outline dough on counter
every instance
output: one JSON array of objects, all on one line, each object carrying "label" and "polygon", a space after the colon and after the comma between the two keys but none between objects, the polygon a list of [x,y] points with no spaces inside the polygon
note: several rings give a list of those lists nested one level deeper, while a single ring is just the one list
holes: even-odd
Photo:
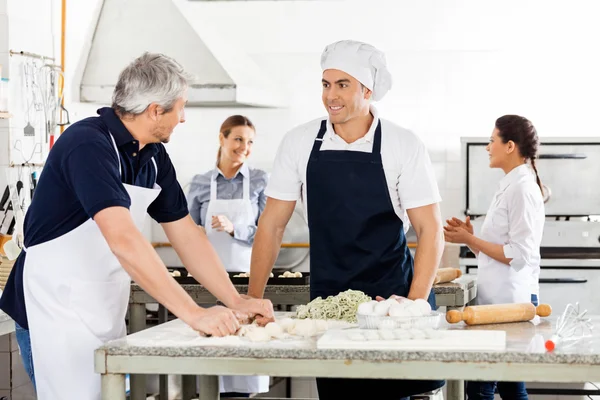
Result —
[{"label": "dough on counter", "polygon": [[298,271],[294,273],[294,277],[298,278],[302,278],[303,276],[301,272],[299,271]]},{"label": "dough on counter", "polygon": [[317,333],[321,333],[327,330],[328,328],[328,324],[327,320],[315,320]]},{"label": "dough on counter", "polygon": [[406,306],[400,305],[402,304],[397,303],[397,304],[390,307],[389,312],[389,316],[394,317],[407,317],[411,315],[409,311],[407,311]]},{"label": "dough on counter", "polygon": [[265,329],[270,336],[274,338],[279,338],[283,337],[285,333],[282,327],[276,322],[269,322],[265,327]]},{"label": "dough on counter", "polygon": [[248,333],[245,336],[250,340],[254,342],[266,342],[270,340],[271,336],[266,329],[266,328],[255,326],[254,328],[250,329]]},{"label": "dough on counter", "polygon": [[170,273],[172,277],[179,277],[181,276],[181,272],[177,270],[175,270]]},{"label": "dough on counter", "polygon": [[374,307],[378,302],[373,300],[371,301],[364,302],[360,304],[359,305],[357,309],[357,313],[363,315],[372,315],[374,311]]},{"label": "dough on counter", "polygon": [[317,335],[316,320],[306,319],[304,320],[298,320],[295,325],[294,330],[294,334],[298,336],[309,337]]},{"label": "dough on counter", "polygon": [[288,333],[292,333],[293,330],[296,323],[296,320],[295,320],[291,318],[282,318],[281,320],[277,321],[278,323],[281,327],[284,332]]},{"label": "dough on counter", "polygon": [[374,306],[373,311],[373,315],[380,316],[387,316],[390,308],[390,303],[385,301],[381,301],[383,302],[379,302]]},{"label": "dough on counter", "polygon": [[273,278],[274,276],[275,275],[271,272],[269,275],[270,278]]}]

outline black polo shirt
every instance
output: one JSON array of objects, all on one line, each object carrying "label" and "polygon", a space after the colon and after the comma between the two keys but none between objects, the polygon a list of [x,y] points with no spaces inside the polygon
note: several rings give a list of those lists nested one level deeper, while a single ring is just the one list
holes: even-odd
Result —
[{"label": "black polo shirt", "polygon": [[[26,248],[50,241],[75,229],[103,209],[114,206],[130,207],[131,202],[123,183],[152,189],[155,181],[163,190],[147,210],[150,216],[159,223],[176,221],[189,214],[185,196],[177,180],[175,170],[163,144],[147,144],[140,152],[139,145],[117,116],[112,108],[100,108],[97,117],[91,117],[74,123],[58,139],[49,154],[24,221],[24,242]],[[28,328],[23,291],[23,270],[26,254],[23,250],[15,263],[0,301],[0,307],[23,328]],[[157,175],[152,158],[156,161],[158,171]],[[118,157],[111,135],[118,149]]]}]

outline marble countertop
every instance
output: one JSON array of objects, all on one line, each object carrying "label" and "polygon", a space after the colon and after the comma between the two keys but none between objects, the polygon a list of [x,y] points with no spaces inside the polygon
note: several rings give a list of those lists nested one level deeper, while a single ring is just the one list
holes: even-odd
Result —
[{"label": "marble countertop", "polygon": [[[453,281],[432,286],[435,294],[452,294],[472,288],[475,284],[476,280],[475,276],[465,275]],[[265,288],[265,293],[309,293],[310,289],[310,285],[267,285]],[[199,284],[183,284],[182,287],[189,293],[207,293],[208,291],[205,287]],[[246,293],[249,285],[234,285],[237,291],[241,293]],[[143,289],[138,285],[132,282],[131,290],[134,292],[143,291]]]},{"label": "marble countertop", "polygon": [[[574,364],[587,365],[600,364],[600,335],[597,331],[592,337],[582,340],[567,348],[559,348],[553,353],[546,352],[543,343],[553,335],[556,317],[549,317],[533,322],[502,324],[469,327],[463,323],[451,325],[442,320],[440,329],[465,330],[504,330],[506,334],[506,349],[502,351],[479,352],[435,351],[418,351],[335,349],[318,349],[316,344],[318,337],[288,341],[273,341],[265,343],[242,342],[238,337],[214,338],[206,338],[200,336],[178,319],[106,344],[101,348],[107,355],[132,356],[197,357],[272,359],[339,360],[389,361],[486,362],[552,364]],[[600,320],[600,316],[591,318],[596,325]]]}]

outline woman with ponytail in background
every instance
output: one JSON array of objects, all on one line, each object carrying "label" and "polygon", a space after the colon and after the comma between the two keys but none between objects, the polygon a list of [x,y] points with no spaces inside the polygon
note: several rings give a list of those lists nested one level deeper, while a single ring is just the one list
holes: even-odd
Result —
[{"label": "woman with ponytail in background", "polygon": [[[265,208],[266,200],[264,192],[267,182],[267,172],[249,167],[246,162],[252,151],[255,134],[254,124],[246,117],[241,115],[233,115],[226,119],[221,126],[219,136],[220,146],[218,151],[216,168],[193,178],[187,198],[190,215],[196,223],[204,228],[209,239],[227,270],[234,272],[249,272],[252,247],[259,217]],[[248,397],[252,393],[263,393],[269,391],[269,376],[222,376],[220,380],[221,398],[234,397]]]},{"label": "woman with ponytail in background", "polygon": [[[446,242],[466,244],[478,258],[477,298],[478,305],[532,302],[537,307],[539,298],[540,249],[545,218],[543,194],[543,187],[537,171],[536,163],[539,141],[536,130],[530,121],[520,116],[506,115],[497,119],[487,150],[490,158],[490,168],[501,168],[505,174],[501,181],[486,215],[480,231],[476,237],[469,216],[465,221],[455,218],[448,220],[444,230]],[[469,400],[492,400],[497,386],[501,397],[506,400],[524,400],[528,398],[524,382],[491,382],[469,381],[467,385],[467,396]]]}]

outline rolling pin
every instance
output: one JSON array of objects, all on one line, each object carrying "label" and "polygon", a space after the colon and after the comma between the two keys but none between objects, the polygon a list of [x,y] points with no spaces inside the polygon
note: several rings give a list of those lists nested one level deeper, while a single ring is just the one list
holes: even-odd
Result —
[{"label": "rolling pin", "polygon": [[449,282],[462,276],[462,270],[455,268],[441,268],[437,270],[435,279],[434,280],[434,284]]},{"label": "rolling pin", "polygon": [[446,313],[446,319],[448,323],[457,323],[463,321],[468,325],[478,325],[528,321],[533,319],[537,315],[541,317],[546,317],[550,315],[552,311],[551,306],[547,304],[541,304],[537,307],[530,303],[518,303],[514,304],[500,304],[492,305],[470,306],[465,307],[464,311],[451,310]]}]

